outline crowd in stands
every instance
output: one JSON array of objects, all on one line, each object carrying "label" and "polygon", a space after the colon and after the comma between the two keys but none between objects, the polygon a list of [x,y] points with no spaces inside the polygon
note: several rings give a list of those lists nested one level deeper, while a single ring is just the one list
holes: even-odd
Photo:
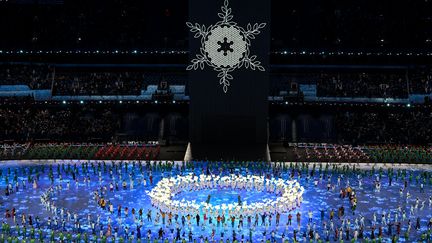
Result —
[{"label": "crowd in stands", "polygon": [[117,72],[105,72],[95,73],[68,73],[56,74],[53,93],[57,95],[140,95],[142,86],[143,74],[141,73]]},{"label": "crowd in stands", "polygon": [[432,162],[432,148],[430,145],[422,146],[411,146],[403,145],[386,144],[382,145],[365,146],[364,150],[369,154],[372,161],[377,162],[403,162],[414,163],[412,162],[421,163],[428,163]]},{"label": "crowd in stands", "polygon": [[156,159],[160,151],[160,146],[156,144],[152,144],[145,142],[142,143],[131,144],[117,143],[61,143],[34,143],[27,147],[26,151],[20,155],[14,156],[17,157],[31,159],[97,159],[102,160],[107,159],[114,160],[119,159],[123,160],[144,159]]},{"label": "crowd in stands", "polygon": [[45,142],[11,143],[0,144],[0,159],[96,159],[103,160],[107,159],[111,160],[156,159],[160,153],[160,147],[157,142],[151,141],[147,141],[145,142],[137,142],[132,144],[126,143],[86,143],[88,142],[78,143],[51,142],[47,143]]},{"label": "crowd in stands", "polygon": [[321,144],[297,144],[293,150],[296,161],[309,161],[332,162],[344,162],[348,161],[355,162],[363,162],[369,160],[369,156],[359,147],[354,147],[351,145],[322,144]]},{"label": "crowd in stands", "polygon": [[362,73],[350,72],[348,73],[322,73],[317,81],[317,95],[321,97],[356,97],[379,98],[408,98],[408,93],[407,81],[405,74],[389,73],[391,74],[381,73]]},{"label": "crowd in stands", "polygon": [[[53,69],[46,65],[4,64],[0,66],[0,85],[8,84],[13,85],[26,84],[32,89],[53,89],[53,95],[140,95],[142,90],[146,90],[148,85],[157,85],[164,81],[171,85],[187,85],[187,72],[164,72],[128,71],[91,71],[87,72],[77,71],[58,72],[53,73]],[[348,72],[342,73],[324,72],[314,75],[285,74],[281,75],[276,74],[271,76],[271,90],[270,95],[281,95],[281,93],[291,94],[293,90],[298,91],[298,83],[317,84],[317,96],[322,97],[354,97],[377,98],[408,98],[408,86],[410,92],[423,94],[430,93],[432,89],[432,75],[423,70],[412,73],[409,78],[413,80],[408,83],[405,74],[379,72],[375,73],[366,73]]]},{"label": "crowd in stands", "polygon": [[40,64],[36,65],[28,64],[13,64],[5,63],[0,65],[0,85],[28,85],[32,89],[51,89],[51,86],[53,78],[53,71],[51,67],[47,65]]},{"label": "crowd in stands", "polygon": [[[0,85],[27,85],[32,89],[52,89],[54,95],[140,95],[142,90],[146,90],[149,85],[159,85],[162,81],[171,85],[187,85],[188,77],[185,71],[149,71],[119,70],[109,71],[93,70],[87,71],[65,70],[59,71],[46,64],[2,63],[0,67]],[[430,94],[432,90],[432,72],[430,68],[418,68],[408,71],[408,77],[405,70],[399,71],[379,71],[369,72],[346,71],[342,72],[324,71],[317,72],[313,70],[303,73],[275,73],[271,75],[269,96],[287,96],[300,93],[299,84],[317,84],[317,97],[349,97],[376,98],[407,98],[409,94]]]},{"label": "crowd in stands", "polygon": [[302,84],[308,85],[315,84],[317,79],[318,75],[312,71],[311,72],[305,71],[307,72],[298,73],[294,72],[288,73],[271,73],[270,75],[269,96],[286,96],[295,97],[301,95],[301,91],[299,85]]},{"label": "crowd in stands", "polygon": [[430,68],[423,68],[419,69],[413,70],[410,73],[410,81],[409,86],[410,84],[410,93],[415,94],[431,94],[432,92],[432,69]]},{"label": "crowd in stands", "polygon": [[348,145],[326,144],[306,143],[300,143],[294,145],[292,148],[293,154],[296,161],[305,162],[311,161],[326,162],[371,162],[369,161],[380,163],[428,163],[432,162],[432,147],[429,145],[408,145],[386,144],[356,146]]},{"label": "crowd in stands", "polygon": [[140,95],[142,90],[146,90],[149,85],[160,85],[162,83],[167,83],[167,89],[170,85],[179,84],[186,85],[187,81],[187,76],[186,72],[180,73],[144,72],[145,71],[137,72],[117,71],[119,72],[82,72],[56,73],[53,91],[54,95]]},{"label": "crowd in stands", "polygon": [[34,97],[30,95],[26,96],[17,96],[9,97],[11,96],[0,97],[0,104],[24,104],[22,105],[34,103]]},{"label": "crowd in stands", "polygon": [[63,109],[59,110],[44,108],[36,108],[18,107],[5,107],[0,109],[0,141],[10,140],[15,141],[30,141],[36,139],[63,140],[68,141],[68,140],[79,141],[90,139],[97,139],[110,140],[115,134],[116,129],[119,127],[119,119],[109,110],[95,110],[90,108],[70,109]]},{"label": "crowd in stands", "polygon": [[[40,139],[74,141],[97,140],[112,141],[121,134],[128,136],[136,135],[138,139],[158,138],[160,127],[161,114],[156,113],[141,113],[132,106],[123,112],[124,108],[105,105],[101,106],[93,106],[89,105],[45,107],[28,105],[8,106],[0,107],[0,141],[28,141]],[[341,144],[351,144],[355,145],[370,144],[429,144],[432,140],[432,114],[429,109],[407,108],[402,108],[398,110],[390,109],[369,110],[364,111],[355,110],[339,111],[335,113],[330,125],[335,127],[335,136],[327,139],[320,139],[324,142],[337,142]],[[347,148],[343,147],[323,149],[320,153],[327,154],[335,158],[344,158]],[[187,134],[187,127],[181,126],[182,122],[179,121],[173,125],[166,125],[167,130],[177,130],[173,134]],[[297,140],[302,141],[303,133],[297,132]],[[187,124],[187,119],[182,121]],[[172,123],[168,115],[167,119]]]},{"label": "crowd in stands", "polygon": [[184,85],[187,83],[188,79],[188,73],[182,70],[179,72],[145,72],[143,76],[143,82],[144,86],[158,84],[161,86],[161,83],[166,83],[169,85]]},{"label": "crowd in stands", "polygon": [[4,143],[6,144],[0,144],[0,158],[3,159],[19,158],[23,156],[26,152],[30,146],[30,143],[20,144],[16,143],[8,144]]},{"label": "crowd in stands", "polygon": [[339,113],[336,117],[336,125],[338,128],[338,134],[340,142],[346,144],[382,143],[409,144],[429,144],[432,140],[432,113],[428,110],[417,110],[405,109],[407,110],[389,111],[377,111],[349,112]]}]

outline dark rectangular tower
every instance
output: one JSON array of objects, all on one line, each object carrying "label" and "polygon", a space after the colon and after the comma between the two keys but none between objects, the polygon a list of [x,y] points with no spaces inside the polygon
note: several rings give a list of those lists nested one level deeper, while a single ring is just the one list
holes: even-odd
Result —
[{"label": "dark rectangular tower", "polygon": [[268,112],[269,55],[270,39],[270,1],[256,0],[214,0],[210,1],[196,0],[189,0],[189,27],[190,64],[196,63],[190,67],[189,75],[190,107],[190,139],[193,159],[265,159],[268,136],[267,122]]}]

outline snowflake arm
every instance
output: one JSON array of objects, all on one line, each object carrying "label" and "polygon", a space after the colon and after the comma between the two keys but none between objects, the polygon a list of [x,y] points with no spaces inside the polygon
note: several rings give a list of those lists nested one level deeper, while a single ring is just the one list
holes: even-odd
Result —
[{"label": "snowflake arm", "polygon": [[198,38],[207,36],[208,32],[208,31],[210,28],[211,27],[207,28],[206,29],[205,25],[200,26],[200,24],[196,23],[194,24],[190,22],[186,22],[186,24],[190,29],[191,32],[195,33],[194,38]]},{"label": "snowflake arm", "polygon": [[259,35],[261,33],[261,29],[263,29],[266,25],[266,23],[259,23],[261,24],[255,23],[253,26],[249,23],[246,28],[246,30],[243,30],[245,37],[246,38],[250,40],[251,39],[255,39],[255,36]]},{"label": "snowflake arm", "polygon": [[255,55],[253,55],[249,57],[250,53],[248,52],[247,52],[245,57],[240,64],[240,67],[244,65],[246,69],[250,68],[252,70],[256,70],[256,69],[260,71],[265,71],[265,68],[262,66],[260,61],[256,60],[257,56]]},{"label": "snowflake arm", "polygon": [[204,68],[204,66],[207,62],[208,61],[206,57],[202,55],[197,55],[195,59],[192,59],[192,64],[188,65],[187,70],[197,70],[199,67],[202,71]]},{"label": "snowflake arm", "polygon": [[261,71],[265,71],[265,68],[262,66],[260,61],[255,60],[256,58],[256,56],[254,55],[249,58],[245,58],[244,60],[244,64],[246,68],[249,68],[253,70],[259,69],[257,70]]},{"label": "snowflake arm", "polygon": [[233,80],[233,76],[230,74],[228,73],[234,70],[233,68],[217,68],[214,70],[218,71],[219,70],[218,78],[220,78],[219,82],[220,82],[221,85],[223,85],[223,89],[224,93],[227,93],[228,89],[228,88],[230,85],[230,80]]},{"label": "snowflake arm", "polygon": [[227,0],[224,1],[224,6],[221,7],[221,13],[218,13],[218,17],[222,19],[221,23],[226,24],[233,19],[232,10],[229,6],[229,1]]}]

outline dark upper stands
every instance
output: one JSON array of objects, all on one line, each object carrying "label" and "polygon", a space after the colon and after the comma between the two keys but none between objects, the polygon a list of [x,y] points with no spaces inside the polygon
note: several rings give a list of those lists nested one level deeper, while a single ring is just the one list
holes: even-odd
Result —
[{"label": "dark upper stands", "polygon": [[[188,32],[185,24],[188,14],[188,0],[139,1],[135,0],[102,1],[98,0],[75,0],[56,5],[17,5],[9,1],[0,2],[0,46],[4,49],[14,48],[33,49],[109,49],[178,48],[187,49]],[[430,27],[432,12],[432,1],[400,2],[367,0],[363,1],[322,1],[316,0],[298,1],[272,0],[272,41],[274,49],[327,48],[404,48],[430,48],[432,44],[432,31]]]}]

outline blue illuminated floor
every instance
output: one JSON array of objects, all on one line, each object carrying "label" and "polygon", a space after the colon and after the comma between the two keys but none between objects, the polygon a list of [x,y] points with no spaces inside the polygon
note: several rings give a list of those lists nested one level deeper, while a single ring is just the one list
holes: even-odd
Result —
[{"label": "blue illuminated floor", "polygon": [[200,193],[194,192],[185,192],[177,195],[172,198],[175,200],[183,200],[181,199],[190,200],[196,200],[197,203],[204,202],[207,200],[208,195],[211,195],[209,203],[212,205],[220,205],[224,203],[226,204],[231,203],[238,203],[238,196],[240,196],[242,202],[254,203],[255,202],[261,202],[265,199],[270,199],[274,200],[278,197],[274,194],[263,192],[252,191],[240,190],[235,191],[228,189],[205,189],[198,192]]},{"label": "blue illuminated floor", "polygon": [[[221,238],[232,241],[234,229],[237,240],[249,240],[250,233],[254,242],[260,242],[265,239],[270,241],[273,230],[277,242],[281,242],[282,235],[292,243],[293,231],[297,229],[297,240],[303,241],[303,233],[308,229],[308,210],[313,211],[313,220],[310,227],[315,228],[322,240],[326,238],[323,229],[323,222],[320,218],[320,210],[326,210],[324,219],[329,225],[329,213],[331,208],[335,210],[335,226],[340,227],[341,221],[337,219],[337,209],[342,206],[345,208],[345,218],[350,220],[350,239],[352,239],[355,226],[355,218],[364,215],[365,221],[364,238],[370,238],[373,213],[377,215],[377,227],[374,234],[378,238],[378,228],[381,224],[381,214],[391,212],[391,218],[393,222],[398,205],[405,209],[412,223],[411,231],[408,237],[408,242],[420,239],[420,235],[427,230],[427,224],[432,215],[432,209],[429,205],[429,198],[432,194],[432,187],[427,180],[424,192],[421,192],[415,178],[422,171],[414,171],[413,178],[407,187],[412,196],[408,201],[399,195],[399,189],[403,187],[404,181],[394,179],[391,186],[388,185],[388,176],[383,172],[381,192],[375,192],[373,182],[378,174],[364,176],[362,189],[358,188],[357,175],[346,175],[341,184],[345,185],[348,177],[350,185],[356,190],[358,201],[357,210],[353,216],[348,199],[339,199],[339,186],[333,191],[327,191],[325,178],[318,186],[314,186],[314,180],[318,180],[318,173],[307,182],[304,173],[300,181],[305,188],[303,203],[299,209],[293,211],[293,222],[291,226],[287,226],[287,214],[282,214],[280,225],[276,226],[274,215],[271,225],[262,226],[260,217],[258,227],[249,227],[245,218],[243,228],[238,228],[238,220],[233,230],[229,222],[226,227],[209,226],[197,227],[193,217],[190,225],[182,226],[180,216],[177,223],[162,225],[162,220],[155,224],[156,212],[150,204],[149,197],[145,194],[163,177],[167,177],[179,174],[176,168],[169,172],[152,171],[153,185],[148,181],[149,173],[144,169],[144,176],[139,170],[137,165],[134,170],[134,188],[130,190],[129,181],[129,175],[133,168],[129,165],[128,172],[122,171],[122,177],[128,184],[126,190],[120,187],[118,191],[108,192],[107,197],[114,205],[114,215],[100,208],[93,199],[93,192],[103,186],[109,187],[111,180],[108,172],[102,172],[102,185],[98,180],[97,172],[95,176],[90,168],[89,175],[92,179],[89,185],[84,184],[81,167],[78,163],[78,187],[71,179],[71,174],[62,173],[63,183],[60,182],[57,172],[57,166],[52,167],[56,185],[62,185],[63,189],[52,198],[57,206],[77,213],[81,224],[81,236],[85,233],[90,235],[92,231],[87,219],[88,214],[94,222],[99,214],[101,218],[103,235],[106,234],[108,218],[112,220],[113,233],[118,227],[118,237],[126,238],[125,227],[129,227],[128,232],[129,238],[133,230],[136,242],[136,226],[140,222],[134,222],[131,213],[132,208],[138,210],[143,207],[143,225],[140,230],[142,239],[147,239],[147,233],[150,229],[152,239],[158,238],[158,229],[163,228],[165,232],[164,238],[172,242],[175,236],[177,227],[181,228],[181,237],[187,240],[189,231],[199,243],[201,236],[210,240],[213,229],[215,232],[214,239],[219,241]],[[12,225],[12,235],[17,235],[13,220],[5,218],[6,209],[17,208],[17,223],[21,224],[21,214],[32,215],[33,219],[38,215],[41,220],[41,227],[44,231],[44,238],[49,238],[50,228],[57,232],[77,232],[72,222],[66,223],[66,230],[62,230],[61,223],[58,227],[48,227],[46,219],[55,217],[42,206],[40,196],[51,185],[48,176],[48,166],[44,164],[45,170],[41,175],[38,184],[38,189],[34,190],[31,183],[27,183],[25,190],[20,183],[18,192],[6,197],[4,191],[7,168],[11,168],[12,174],[14,170],[18,169],[18,181],[27,180],[27,173],[23,174],[22,168],[41,168],[41,166],[8,162],[1,165],[3,174],[0,185],[2,195],[0,207],[2,220]],[[241,200],[249,203],[276,198],[274,194],[262,192],[256,192],[221,190],[206,190],[194,192],[186,192],[176,195],[174,199],[196,200],[198,202],[206,201],[211,194],[210,204],[215,205],[226,203],[236,203],[240,194]],[[414,215],[410,216],[410,206],[415,204],[417,196],[420,201],[425,201],[425,208],[414,210]],[[123,210],[121,225],[117,218],[117,208],[120,204],[122,208],[129,207],[129,215],[125,218]],[[404,241],[404,236],[407,226],[407,220],[403,224],[399,241]],[[388,226],[383,226],[383,234],[386,241],[392,237],[387,234]],[[153,222],[147,222],[146,213],[151,208]],[[421,218],[421,229],[416,231],[415,226],[417,217]],[[300,227],[297,223],[295,215],[298,211],[302,215]],[[338,173],[333,173],[332,180],[333,185],[337,183]],[[282,178],[288,179],[290,172],[286,171],[281,173]],[[334,241],[334,232],[330,230],[330,240]],[[202,168],[196,168],[195,173],[202,173]],[[120,177],[114,171],[114,176],[118,182]],[[146,187],[142,183],[143,177],[147,179]],[[259,168],[248,173],[260,173]],[[392,226],[392,232],[396,235],[396,227]],[[98,238],[100,234],[100,226],[96,231]],[[12,182],[14,176],[10,175],[8,180]],[[67,181],[70,181],[70,189],[67,189]],[[31,237],[28,230],[26,237]],[[243,175],[247,172],[240,170]],[[212,172],[219,173],[219,169]],[[188,169],[185,173],[192,172]],[[223,172],[228,175],[228,170]]]}]

